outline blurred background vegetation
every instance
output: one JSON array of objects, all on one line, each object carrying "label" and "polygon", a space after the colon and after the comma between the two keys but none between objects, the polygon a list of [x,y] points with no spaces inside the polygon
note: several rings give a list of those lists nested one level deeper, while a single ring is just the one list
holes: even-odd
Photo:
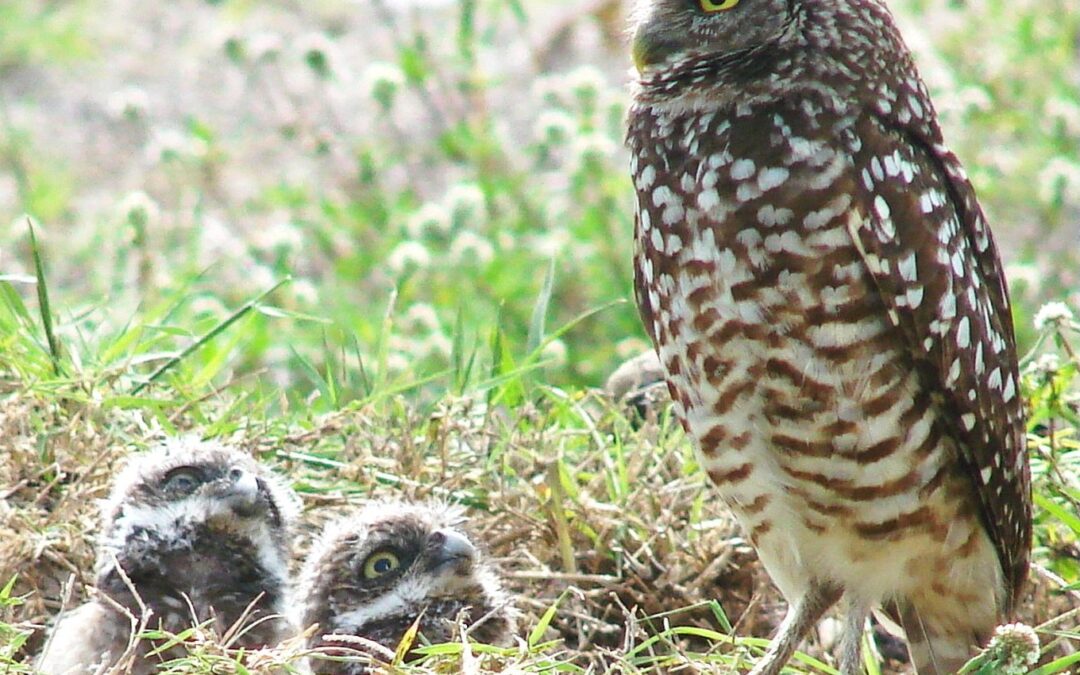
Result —
[{"label": "blurred background vegetation", "polygon": [[[453,396],[477,396],[507,406],[575,398],[647,345],[631,299],[632,195],[622,138],[629,69],[625,39],[627,3],[617,0],[357,0],[182,0],[174,1],[4,0],[0,10],[0,396],[36,405],[20,428],[25,443],[41,449],[53,433],[41,408],[141,419],[114,433],[116,440],[140,442],[148,427],[224,435],[252,424],[316,426],[319,416],[377,406],[394,424],[444,408]],[[998,238],[1010,280],[1030,399],[1043,563],[1074,588],[1079,578],[1080,452],[1076,451],[1074,313],[1080,308],[1080,6],[1073,0],[892,0],[892,7],[935,98],[947,140],[967,166]],[[571,500],[588,453],[560,445]],[[557,405],[539,418],[559,430],[591,425]],[[677,474],[700,480],[690,458]]]},{"label": "blurred background vegetation", "polygon": [[[455,341],[469,354],[500,329],[513,355],[526,354],[532,314],[549,268],[553,271],[548,331],[594,312],[545,346],[547,380],[560,385],[596,385],[616,363],[645,345],[630,298],[632,201],[622,140],[628,71],[623,34],[626,8],[618,1],[520,3],[513,0],[310,2],[234,1],[158,3],[14,0],[0,7],[0,265],[7,274],[31,274],[25,213],[37,222],[62,331],[78,329],[81,343],[107,340],[139,317],[168,311],[172,322],[198,333],[253,296],[291,277],[269,300],[294,316],[252,318],[245,328],[242,349],[233,350],[214,378],[256,373],[245,385],[271,388],[320,407],[365,394],[357,363],[371,376],[408,384],[449,370]],[[1023,345],[1031,346],[1033,312],[1047,299],[1077,298],[1080,239],[1080,13],[1072,1],[898,0],[893,4],[935,97],[948,139],[969,168],[1002,246],[1015,295]],[[325,372],[331,362],[348,372],[335,402],[310,400],[317,389],[310,370]],[[182,343],[186,335],[158,335],[159,348]],[[86,368],[109,368],[86,353]]]}]

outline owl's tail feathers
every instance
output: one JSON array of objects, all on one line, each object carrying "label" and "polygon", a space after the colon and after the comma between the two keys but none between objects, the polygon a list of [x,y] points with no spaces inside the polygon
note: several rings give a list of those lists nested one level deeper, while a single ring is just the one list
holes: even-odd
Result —
[{"label": "owl's tail feathers", "polygon": [[978,636],[947,634],[939,631],[925,621],[916,607],[907,603],[900,604],[893,601],[880,613],[875,613],[882,625],[891,633],[906,636],[910,659],[917,675],[954,675],[971,658],[974,647],[979,643]]}]

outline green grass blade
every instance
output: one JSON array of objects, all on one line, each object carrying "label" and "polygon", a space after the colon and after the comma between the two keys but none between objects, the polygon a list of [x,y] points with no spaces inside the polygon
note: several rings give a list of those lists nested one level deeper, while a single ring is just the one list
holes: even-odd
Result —
[{"label": "green grass blade", "polygon": [[1080,663],[1080,651],[1064,657],[1062,657],[1034,670],[1030,671],[1029,675],[1052,675],[1060,673],[1065,673],[1070,666]]},{"label": "green grass blade", "polygon": [[281,287],[290,282],[291,278],[285,278],[270,288],[246,303],[223,320],[181,352],[171,358],[154,372],[143,382],[136,386],[131,392],[133,396],[137,395],[143,390],[190,355],[195,352],[214,339],[233,324],[258,306],[260,302]]},{"label": "green grass blade", "polygon": [[36,287],[40,313],[46,337],[54,372],[57,376],[62,374],[60,345],[56,337],[53,324],[53,317],[50,305],[47,284],[41,252],[31,220],[27,218],[26,222],[28,227],[32,254],[37,280]]},{"label": "green grass blade", "polygon": [[529,633],[527,640],[527,644],[532,648],[536,646],[542,639],[555,616],[558,609],[566,597],[569,591],[565,589],[550,607],[548,607],[537,623]]},{"label": "green grass blade", "polygon": [[546,319],[552,295],[555,272],[554,258],[550,258],[548,268],[541,289],[533,308],[527,342],[527,352],[531,353],[541,348],[544,337]]}]

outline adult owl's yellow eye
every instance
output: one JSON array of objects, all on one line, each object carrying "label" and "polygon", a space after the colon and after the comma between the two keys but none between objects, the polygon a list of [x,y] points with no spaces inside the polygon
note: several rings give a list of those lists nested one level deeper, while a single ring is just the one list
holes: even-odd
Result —
[{"label": "adult owl's yellow eye", "polygon": [[730,10],[739,4],[740,0],[699,0],[700,6],[702,10],[708,13]]},{"label": "adult owl's yellow eye", "polygon": [[382,550],[374,553],[366,559],[363,569],[363,574],[365,579],[375,579],[383,576],[391,572],[400,566],[400,559],[395,553],[389,550]]}]

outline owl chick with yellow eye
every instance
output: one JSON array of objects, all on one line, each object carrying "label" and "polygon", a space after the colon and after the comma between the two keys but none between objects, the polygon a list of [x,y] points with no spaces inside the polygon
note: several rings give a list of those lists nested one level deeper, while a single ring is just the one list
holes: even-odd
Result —
[{"label": "owl chick with yellow eye", "polygon": [[290,529],[300,504],[294,493],[262,465],[246,454],[216,443],[187,438],[171,440],[146,453],[133,455],[115,480],[109,496],[102,506],[102,523],[96,568],[95,598],[59,618],[36,664],[38,670],[49,675],[109,672],[113,668],[141,675],[152,672],[158,663],[181,655],[182,646],[149,655],[159,644],[138,638],[138,631],[160,629],[175,634],[207,621],[219,635],[235,634],[234,646],[249,648],[273,645],[291,634],[291,626],[284,618],[289,577]]},{"label": "owl chick with yellow eye", "polygon": [[[516,613],[496,574],[461,528],[462,514],[458,508],[439,503],[375,502],[355,513],[327,525],[310,552],[301,573],[300,598],[303,604],[301,626],[319,625],[310,645],[334,651],[333,647],[364,651],[362,645],[348,638],[355,636],[374,642],[393,652],[409,629],[419,618],[419,634],[432,644],[452,640],[457,619],[464,618],[470,638],[489,644],[509,644],[514,630]],[[366,663],[314,660],[315,672],[337,675],[355,675],[369,671]]]}]

